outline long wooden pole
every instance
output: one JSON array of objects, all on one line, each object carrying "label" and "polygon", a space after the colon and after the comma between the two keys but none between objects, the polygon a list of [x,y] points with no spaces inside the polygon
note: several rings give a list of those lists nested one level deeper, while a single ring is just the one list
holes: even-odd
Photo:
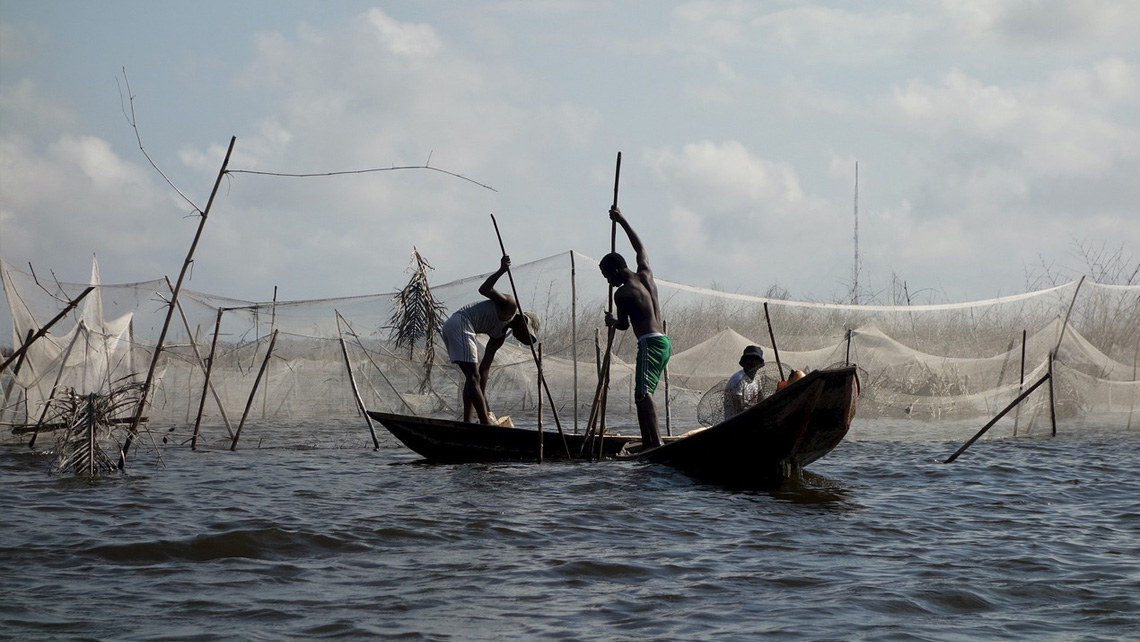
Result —
[{"label": "long wooden pole", "polygon": [[573,404],[574,434],[578,435],[579,425],[579,410],[578,387],[579,376],[578,369],[578,357],[577,326],[576,322],[577,310],[576,277],[576,269],[573,250],[570,251],[571,300],[571,332],[572,336],[571,347],[573,366]]},{"label": "long wooden pole", "polygon": [[[596,434],[600,441],[604,439],[605,427],[605,411],[610,379],[610,358],[616,331],[614,327],[610,326],[607,333],[607,342],[604,355],[599,365],[599,379],[593,402],[582,448],[586,449]],[[616,158],[614,188],[613,207],[617,206],[620,182],[621,152],[619,151]],[[616,252],[616,236],[617,222],[611,220],[611,253]],[[608,311],[612,316],[613,310],[613,294],[614,288],[611,283],[608,289]],[[601,443],[598,450],[601,452]]]},{"label": "long wooden pole", "polygon": [[363,402],[357,386],[344,339],[340,336],[339,341],[342,351],[349,376],[351,385],[358,408],[365,418],[373,441],[375,450],[379,450],[379,442],[371,419]]},{"label": "long wooden pole", "polygon": [[[209,356],[206,363],[206,367],[204,376],[205,380],[194,427],[191,444],[192,450],[196,450],[196,448],[207,391],[210,385],[210,379],[214,362],[217,344],[224,308],[219,307]],[[234,433],[227,419],[226,424],[229,436],[232,438]],[[221,403],[219,399],[219,408],[221,408]]]},{"label": "long wooden pole", "polygon": [[[535,344],[531,343],[529,347],[536,366],[538,379],[543,390],[545,390],[551,407],[551,411],[565,450],[566,457],[570,459],[571,455],[559,418],[555,401],[543,376],[540,359]],[[507,274],[516,303],[517,314],[522,314],[522,304],[517,291],[512,272],[508,265]],[[503,256],[508,256],[495,218],[492,213],[491,217],[496,234]]]},{"label": "long wooden pole", "polygon": [[[10,395],[16,384],[16,378],[25,360],[26,352],[18,358],[5,388],[3,403],[0,406],[0,419],[7,412]],[[35,331],[29,328],[25,337],[25,342],[30,341]],[[16,414],[16,409],[12,409],[12,423],[15,424]],[[17,401],[15,405],[18,409],[19,403],[19,397],[17,397]],[[28,419],[25,416],[25,425]]]},{"label": "long wooden pole", "polygon": [[202,212],[197,230],[184,262],[175,286],[161,333],[154,351],[146,379],[142,387],[138,407],[122,450],[118,466],[121,470],[125,465],[125,461],[142,417],[158,363],[184,280],[193,260],[193,255],[200,239],[211,208],[220,186],[221,181],[225,174],[237,137],[233,135],[206,206]]},{"label": "long wooden pole", "polygon": [[1031,393],[1044,383],[1051,378],[1050,374],[1046,374],[1036,383],[1020,395],[1008,405],[992,419],[977,433],[944,462],[948,464],[952,462],[962,453],[994,425],[999,420]]},{"label": "long wooden pole", "polygon": [[278,330],[274,329],[266,354],[252,388],[247,403],[237,430],[233,438],[230,449],[232,451],[236,450],[237,444],[250,409],[255,399],[259,386],[261,380],[266,370],[271,357],[277,336]]},{"label": "long wooden pole", "polygon": [[[1023,329],[1021,347],[1020,371],[1019,386],[1019,394],[1023,391],[1025,379],[1025,365],[1027,334],[1027,330]],[[1015,420],[1013,434],[1015,438],[1018,434],[1020,410],[1020,405],[1015,412]]]},{"label": "long wooden pole", "polygon": [[773,328],[769,314],[767,301],[765,301],[763,305],[764,310],[771,342],[772,344],[774,355],[778,368],[779,375],[782,382],[784,378],[782,366],[779,355],[778,349],[774,335]]},{"label": "long wooden pole", "polygon": [[[204,373],[208,374],[208,368],[206,364],[202,359],[198,346],[190,327],[183,308],[179,300],[177,305],[180,316],[186,330],[191,347],[198,362]],[[233,431],[222,403],[220,397],[207,375],[205,385],[213,397],[218,407],[221,416],[226,426],[228,435],[232,437]],[[167,284],[173,291],[173,286],[167,277]],[[201,408],[196,421],[200,420],[201,412]],[[217,327],[215,333],[215,344],[216,346]],[[219,323],[221,310],[219,309]],[[213,354],[213,345],[210,353]]]},{"label": "long wooden pole", "polygon": [[0,365],[0,372],[4,371],[12,361],[16,360],[22,357],[26,351],[33,343],[46,334],[49,329],[71,311],[84,298],[95,289],[95,286],[88,286],[80,295],[68,303],[66,307],[51,320],[23,343],[13,354]]}]

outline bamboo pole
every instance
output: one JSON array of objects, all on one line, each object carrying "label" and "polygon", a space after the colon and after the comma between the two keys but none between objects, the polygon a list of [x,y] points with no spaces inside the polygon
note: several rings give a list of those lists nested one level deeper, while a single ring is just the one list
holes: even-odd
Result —
[{"label": "bamboo pole", "polygon": [[95,286],[89,286],[78,296],[69,302],[67,306],[45,325],[41,328],[32,336],[25,341],[24,344],[5,360],[0,366],[0,372],[4,371],[12,361],[16,360],[22,357],[28,348],[36,341],[46,334],[48,330],[64,317],[86,297],[89,293],[95,289]]},{"label": "bamboo pole", "polygon": [[[192,332],[180,301],[176,304],[189,338],[190,344],[196,358],[206,377],[205,385],[215,400],[222,418],[226,426],[228,435],[233,437],[233,430],[219,395],[209,379],[209,370],[206,364],[202,359],[197,343]],[[215,339],[211,351],[211,359],[213,355],[213,348],[216,344],[218,328],[215,327]],[[218,317],[218,323],[220,323],[222,309],[220,307]],[[167,284],[173,291],[173,286],[166,277]],[[201,416],[201,408],[196,420],[196,425]],[[205,394],[206,388],[202,393]]]},{"label": "bamboo pole", "polygon": [[845,360],[845,365],[850,365],[850,357],[851,341],[853,332],[851,328],[847,328],[845,334],[846,343]]},{"label": "bamboo pole", "polygon": [[36,425],[37,429],[33,433],[28,445],[29,448],[34,448],[39,432],[38,428],[43,425],[51,402],[54,398],[63,375],[64,369],[67,361],[79,337],[82,327],[77,327],[72,339],[62,356],[53,386],[42,410]]},{"label": "bamboo pole", "polygon": [[[567,459],[572,456],[561,425],[553,397],[543,376],[539,357],[536,347],[533,343],[528,346],[535,362],[541,389],[546,391],[557,430],[561,438]],[[507,274],[515,300],[517,313],[522,314],[523,310],[510,267],[508,265]],[[502,238],[495,217],[491,214],[493,224],[503,256],[507,256]]]},{"label": "bamboo pole", "polygon": [[[1129,430],[1131,429],[1136,397],[1135,390],[1130,397],[1130,407],[1128,420],[1125,428]],[[1138,343],[1134,351],[1133,383],[1137,383],[1137,369],[1138,357],[1140,357],[1140,343]]]},{"label": "bamboo pole", "polygon": [[[541,382],[543,378],[542,369],[542,349],[541,344],[538,347],[536,364],[538,372],[537,409],[538,454],[538,463],[542,463],[544,455],[543,420],[543,415],[542,396],[543,392]],[[570,453],[567,446],[566,453],[569,458]],[[551,404],[553,408],[553,402]]]},{"label": "bamboo pole", "polygon": [[778,368],[779,376],[781,381],[784,380],[782,364],[780,360],[778,349],[774,335],[773,328],[769,314],[767,301],[765,301],[763,306],[771,343]]},{"label": "bamboo pole", "polygon": [[995,424],[999,420],[1013,408],[1040,386],[1048,380],[1051,380],[1051,374],[1046,374],[1037,382],[1027,390],[1022,393],[992,419],[977,433],[944,462],[948,464],[952,462]]},{"label": "bamboo pole", "polygon": [[[605,411],[610,380],[610,357],[616,330],[610,325],[608,329],[605,355],[599,364],[600,370],[599,382],[592,405],[591,416],[586,432],[586,438],[583,442],[583,449],[594,439],[596,432],[602,443],[599,443],[599,453],[602,452],[602,445],[606,429],[605,420]],[[617,207],[620,181],[621,153],[619,150],[616,158],[613,202],[612,207]],[[616,236],[617,222],[611,220],[611,253],[616,252]],[[608,287],[608,312],[612,315],[614,306],[613,297],[614,288],[612,284]]]},{"label": "bamboo pole", "polygon": [[374,444],[374,450],[379,450],[379,442],[371,419],[367,412],[357,386],[345,342],[342,335],[339,340],[354,396],[359,410],[365,417],[372,440]]},{"label": "bamboo pole", "polygon": [[266,370],[271,357],[277,336],[278,332],[275,328],[272,334],[265,358],[262,363],[250,394],[241,420],[232,441],[230,449],[231,451],[235,450],[243,428],[244,424],[257,393],[260,382]]},{"label": "bamboo pole", "polygon": [[1049,392],[1049,398],[1050,416],[1052,428],[1052,436],[1056,437],[1057,431],[1055,404],[1054,369],[1054,353],[1050,352],[1048,360]]},{"label": "bamboo pole", "polygon": [[577,435],[579,430],[579,410],[578,387],[579,380],[578,367],[577,323],[576,325],[577,309],[576,278],[576,269],[573,249],[569,253],[570,258],[571,276],[571,332],[572,336],[571,347],[573,366],[573,406],[574,434]]},{"label": "bamboo pole", "polygon": [[[205,370],[203,389],[196,418],[192,437],[191,446],[192,450],[196,450],[197,441],[199,435],[200,425],[206,397],[207,390],[210,385],[210,380],[215,357],[216,347],[218,339],[222,317],[225,308],[219,307],[210,351]],[[234,433],[227,419],[226,424],[229,436],[233,439]],[[219,408],[223,407],[219,399],[218,400]],[[223,418],[225,418],[224,409],[223,411]]]},{"label": "bamboo pole", "polygon": [[[663,372],[664,380],[665,404],[666,436],[672,436],[671,429],[671,406],[669,394],[670,387],[669,384],[669,371],[667,362]],[[668,335],[667,322],[662,320],[664,334]]]},{"label": "bamboo pole", "polygon": [[[1025,362],[1026,354],[1027,330],[1023,329],[1021,347],[1020,373],[1019,384],[1019,394],[1023,391],[1025,378]],[[1013,434],[1014,438],[1018,435],[1020,406],[1018,406],[1015,415],[1015,421]]]},{"label": "bamboo pole", "polygon": [[205,209],[202,211],[199,225],[184,262],[175,286],[161,333],[155,347],[146,379],[142,387],[138,407],[123,447],[118,465],[120,469],[124,468],[127,456],[142,417],[160,356],[182,286],[193,260],[193,255],[200,239],[211,208],[227,168],[237,137],[233,135]]},{"label": "bamboo pole", "polygon": [[[26,356],[26,352],[17,358],[10,377],[5,388],[3,403],[0,407],[0,420],[4,414],[8,409],[8,404],[12,390],[16,387],[16,378],[20,371]],[[29,341],[34,334],[34,330],[30,329],[26,332],[25,342]],[[15,424],[16,410],[12,410],[12,423]],[[18,399],[16,405],[18,407]],[[25,424],[27,420],[25,416]]]}]

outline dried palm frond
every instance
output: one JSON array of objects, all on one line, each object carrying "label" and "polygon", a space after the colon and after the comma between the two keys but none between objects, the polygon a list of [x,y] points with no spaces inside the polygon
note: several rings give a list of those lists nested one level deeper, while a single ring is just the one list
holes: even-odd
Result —
[{"label": "dried palm frond", "polygon": [[442,334],[442,328],[446,315],[446,307],[433,297],[426,271],[435,269],[414,249],[407,271],[413,274],[407,285],[396,294],[393,313],[390,319],[390,338],[398,348],[407,348],[409,358],[414,358],[416,344],[422,342],[425,373],[420,385],[421,392],[427,388],[434,359],[434,347],[435,339]]},{"label": "dried palm frond", "polygon": [[[53,471],[59,473],[69,473],[83,477],[95,477],[102,473],[116,471],[119,446],[113,434],[115,430],[126,430],[128,425],[126,420],[137,405],[142,391],[142,383],[130,383],[111,388],[107,394],[96,393],[78,394],[72,389],[67,390],[64,394],[49,401],[45,422],[58,428],[55,433],[56,449],[58,455]],[[114,460],[106,451],[112,448],[116,451]]]}]

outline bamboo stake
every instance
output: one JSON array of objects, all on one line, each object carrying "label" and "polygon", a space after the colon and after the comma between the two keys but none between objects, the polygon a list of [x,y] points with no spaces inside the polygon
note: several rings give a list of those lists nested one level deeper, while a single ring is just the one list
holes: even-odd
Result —
[{"label": "bamboo stake", "polygon": [[[1128,421],[1126,425],[1126,429],[1131,429],[1133,414],[1135,406],[1136,395],[1134,391],[1130,398],[1130,408]],[[1140,343],[1138,343],[1134,351],[1133,383],[1137,383],[1137,369],[1138,357],[1140,357]]]},{"label": "bamboo stake", "polygon": [[[0,418],[2,418],[3,413],[7,412],[10,395],[16,384],[16,378],[20,371],[26,357],[26,353],[20,355],[17,359],[9,379],[5,388],[3,403],[0,407]],[[34,334],[34,330],[30,329],[26,332],[25,342],[30,341]],[[15,424],[16,410],[13,410],[12,421],[13,425]],[[18,399],[16,404],[17,408],[19,404]]]},{"label": "bamboo stake", "polygon": [[182,286],[193,260],[193,255],[200,239],[211,208],[227,168],[236,140],[236,136],[232,136],[230,143],[206,206],[202,212],[198,227],[178,277],[160,336],[154,350],[146,379],[143,384],[138,407],[122,450],[118,466],[124,469],[126,458],[141,421],[160,356]]},{"label": "bamboo stake", "polygon": [[[215,357],[216,347],[224,308],[219,307],[210,351],[205,370],[203,389],[196,418],[192,438],[191,447],[195,451],[199,434],[201,420],[205,402],[207,390],[210,384],[210,380]],[[226,424],[229,436],[233,439],[234,433],[227,419]],[[219,398],[218,403],[220,409],[222,405]],[[223,418],[225,418],[224,410],[223,412]]]},{"label": "bamboo stake", "polygon": [[26,340],[23,345],[12,354],[0,366],[0,372],[3,372],[11,362],[22,357],[28,348],[36,341],[46,334],[48,330],[70,312],[81,301],[91,292],[95,289],[95,286],[88,286],[80,295],[68,303],[68,305],[44,326],[37,331],[34,335]]},{"label": "bamboo stake", "polygon": [[[204,373],[208,373],[208,369],[202,358],[196,341],[192,332],[180,301],[176,304],[188,336],[191,347],[197,360]],[[233,437],[233,431],[222,403],[220,397],[207,376],[205,384],[215,400],[222,418],[226,426],[228,435]],[[166,278],[167,285],[173,290],[173,285],[170,283],[169,278]],[[215,331],[215,341],[217,334],[217,328]],[[219,323],[221,310],[219,309]],[[201,415],[199,412],[198,418],[199,420]]]},{"label": "bamboo stake", "polygon": [[845,365],[850,365],[850,357],[851,341],[853,332],[851,328],[847,328],[845,334],[846,344],[845,361]]},{"label": "bamboo stake", "polygon": [[1053,369],[1054,353],[1050,352],[1048,360],[1049,392],[1050,416],[1052,428],[1052,436],[1056,436],[1057,432],[1055,403],[1055,395]]},{"label": "bamboo stake", "polygon": [[[564,447],[567,459],[571,457],[570,450],[561,426],[553,397],[543,376],[539,357],[536,346],[532,343],[529,347],[537,369],[539,382],[546,393],[550,404],[553,417]],[[507,274],[516,303],[517,314],[522,314],[522,304],[517,291],[512,272],[508,265]],[[491,213],[491,217],[503,256],[508,256],[495,218]]]},{"label": "bamboo stake", "polygon": [[[538,445],[538,463],[542,463],[544,454],[543,421],[543,417],[542,396],[543,392],[541,382],[543,378],[542,371],[542,348],[540,343],[537,352],[537,359],[536,363],[539,382],[537,394],[537,417]],[[566,452],[568,457],[570,453],[567,446]],[[553,408],[553,402],[551,404]]]},{"label": "bamboo stake", "polygon": [[763,305],[764,310],[771,343],[778,368],[779,375],[781,381],[784,379],[783,370],[778,351],[769,314],[767,301],[765,301]]},{"label": "bamboo stake", "polygon": [[1027,390],[1022,393],[992,419],[976,434],[947,459],[944,463],[951,463],[962,453],[994,425],[999,420],[1013,408],[1040,386],[1048,380],[1051,380],[1051,374],[1046,374],[1037,382]]},{"label": "bamboo stake", "polygon": [[70,355],[79,337],[82,327],[77,328],[60,361],[59,368],[54,382],[48,398],[45,402],[41,413],[36,425],[38,429],[33,432],[32,436],[28,444],[28,448],[34,448],[39,432],[38,428],[43,425],[51,402],[54,398],[63,375],[66,362]]},{"label": "bamboo stake", "polygon": [[236,433],[232,441],[230,451],[235,450],[243,428],[244,424],[257,393],[260,382],[266,370],[271,357],[274,345],[277,337],[278,330],[274,329],[266,354],[256,378]]},{"label": "bamboo stake", "polygon": [[[1019,382],[1019,394],[1023,391],[1025,378],[1025,365],[1027,334],[1027,330],[1023,329],[1021,348],[1020,377]],[[1020,409],[1019,405],[1015,413],[1015,421],[1013,435],[1015,438],[1018,434]]]},{"label": "bamboo stake", "polygon": [[365,418],[374,444],[374,450],[379,450],[379,442],[371,419],[367,412],[359,392],[354,375],[344,339],[340,336],[339,341],[345,361],[346,366],[349,376],[351,385],[358,408]]},{"label": "bamboo stake", "polygon": [[574,434],[577,435],[579,430],[579,410],[578,387],[579,380],[578,367],[576,309],[577,304],[576,283],[576,269],[573,249],[569,252],[571,272],[571,332],[572,336],[571,347],[573,366],[573,404]]}]

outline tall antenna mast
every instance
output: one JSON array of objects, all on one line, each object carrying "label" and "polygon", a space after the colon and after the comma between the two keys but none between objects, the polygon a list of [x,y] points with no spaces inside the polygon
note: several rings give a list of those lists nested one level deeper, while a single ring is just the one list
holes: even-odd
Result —
[{"label": "tall antenna mast", "polygon": [[852,304],[858,304],[858,298],[859,294],[858,281],[860,269],[858,233],[858,164],[856,160],[855,167],[854,204],[854,259],[852,281]]}]

